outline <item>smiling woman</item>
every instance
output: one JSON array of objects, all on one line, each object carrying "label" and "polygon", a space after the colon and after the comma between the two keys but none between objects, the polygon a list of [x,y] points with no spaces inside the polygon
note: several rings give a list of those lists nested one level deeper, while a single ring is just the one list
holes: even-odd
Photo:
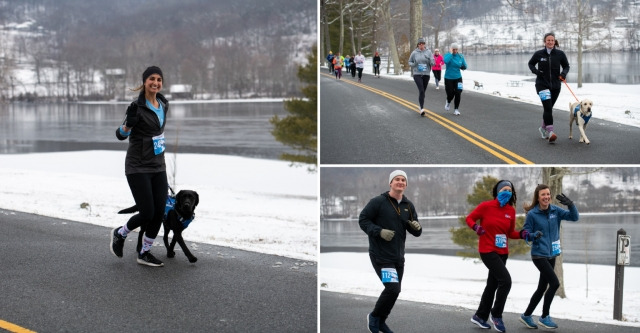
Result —
[{"label": "smiling woman", "polygon": [[116,257],[122,257],[125,240],[129,232],[141,226],[146,225],[142,246],[137,259],[138,264],[156,267],[164,266],[162,262],[152,255],[150,250],[161,226],[167,196],[168,186],[164,154],[165,150],[165,144],[164,131],[169,104],[165,97],[158,92],[162,89],[163,74],[160,68],[156,66],[150,66],[142,74],[142,85],[133,90],[140,91],[137,101],[132,102],[127,109],[124,122],[116,131],[116,137],[120,140],[130,139],[125,162],[125,172],[130,189],[138,208],[139,213],[133,216],[122,227],[116,228],[111,232],[110,250]]}]

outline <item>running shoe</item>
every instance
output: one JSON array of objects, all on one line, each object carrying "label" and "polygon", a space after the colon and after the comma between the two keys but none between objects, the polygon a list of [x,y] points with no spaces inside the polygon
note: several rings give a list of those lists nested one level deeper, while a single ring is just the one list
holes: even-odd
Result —
[{"label": "running shoe", "polygon": [[538,323],[542,326],[548,329],[554,329],[558,328],[558,325],[554,322],[553,321],[550,316],[546,316],[548,317],[540,318],[539,317]]},{"label": "running shoe", "polygon": [[150,252],[151,251],[147,251],[140,254],[138,254],[138,257],[137,262],[142,265],[145,265],[155,267],[159,267],[164,266],[163,262],[154,257]]},{"label": "running shoe", "polygon": [[471,319],[471,322],[475,324],[481,328],[486,329],[490,329],[491,327],[486,321],[480,318],[475,314],[474,315]]},{"label": "running shoe", "polygon": [[502,318],[494,318],[492,315],[491,317],[491,321],[493,322],[495,330],[499,332],[506,332],[506,329],[503,322]]},{"label": "running shoe", "polygon": [[537,329],[538,327],[535,323],[532,317],[533,316],[526,316],[523,314],[521,314],[520,319],[521,322],[528,328],[533,329]]}]

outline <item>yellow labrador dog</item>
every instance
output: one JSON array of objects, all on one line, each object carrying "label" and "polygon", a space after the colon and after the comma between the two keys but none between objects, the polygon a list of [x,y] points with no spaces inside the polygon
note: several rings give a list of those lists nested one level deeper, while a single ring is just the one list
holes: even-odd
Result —
[{"label": "yellow labrador dog", "polygon": [[572,126],[575,121],[576,124],[580,132],[580,138],[579,142],[589,144],[591,144],[587,137],[585,133],[587,126],[592,114],[592,108],[593,102],[588,99],[583,99],[582,101],[570,103],[570,126],[569,139],[572,139]]}]

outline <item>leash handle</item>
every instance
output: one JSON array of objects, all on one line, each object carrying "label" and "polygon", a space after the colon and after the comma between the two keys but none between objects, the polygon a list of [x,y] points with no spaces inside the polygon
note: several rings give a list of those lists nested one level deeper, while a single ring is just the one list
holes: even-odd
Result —
[{"label": "leash handle", "polygon": [[168,188],[171,194],[171,196],[175,196],[175,193],[173,189],[172,189],[170,185],[168,185]]},{"label": "leash handle", "polygon": [[567,85],[566,79],[562,79],[562,80],[565,84],[576,100],[577,102],[581,102],[580,101],[573,92],[568,84]]}]

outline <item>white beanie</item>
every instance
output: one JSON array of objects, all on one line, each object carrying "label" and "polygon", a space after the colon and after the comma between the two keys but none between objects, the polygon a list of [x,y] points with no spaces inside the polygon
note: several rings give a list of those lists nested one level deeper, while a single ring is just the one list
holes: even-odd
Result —
[{"label": "white beanie", "polygon": [[455,42],[453,43],[452,43],[450,48],[453,49],[459,49],[459,44]]},{"label": "white beanie", "polygon": [[392,172],[389,177],[389,184],[391,183],[393,179],[397,176],[403,176],[407,182],[408,184],[408,179],[406,174],[404,171],[400,170],[396,170]]}]

